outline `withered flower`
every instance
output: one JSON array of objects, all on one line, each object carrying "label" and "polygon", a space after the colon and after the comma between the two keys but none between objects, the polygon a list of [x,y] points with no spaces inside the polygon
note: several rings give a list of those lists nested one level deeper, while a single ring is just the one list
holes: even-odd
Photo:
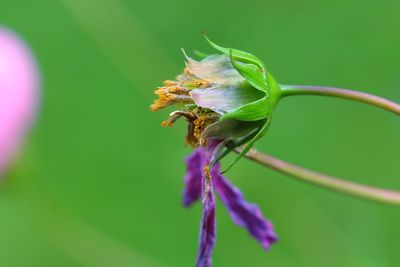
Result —
[{"label": "withered flower", "polygon": [[233,166],[254,144],[267,130],[271,117],[272,112],[279,97],[279,85],[266,70],[264,64],[254,56],[242,51],[220,47],[206,38],[211,45],[223,54],[209,55],[198,61],[191,58],[184,53],[186,61],[186,68],[174,81],[168,80],[164,82],[164,86],[158,88],[155,92],[158,97],[151,106],[151,110],[156,111],[172,105],[179,107],[170,114],[170,118],[162,123],[163,126],[171,126],[180,118],[185,118],[188,123],[186,142],[195,148],[193,154],[189,156],[186,162],[187,172],[185,179],[184,205],[188,206],[201,197],[203,206],[200,241],[196,267],[210,267],[212,252],[215,242],[215,208],[214,189],[216,190],[235,223],[243,227],[267,249],[277,238],[269,221],[265,219],[257,205],[247,203],[238,189],[231,184],[221,173],[218,161],[236,147],[247,144],[243,151],[229,167]]}]

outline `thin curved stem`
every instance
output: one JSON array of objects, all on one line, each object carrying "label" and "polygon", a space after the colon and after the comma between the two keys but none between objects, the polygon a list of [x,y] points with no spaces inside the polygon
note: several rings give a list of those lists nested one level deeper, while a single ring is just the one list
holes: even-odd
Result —
[{"label": "thin curved stem", "polygon": [[[363,198],[389,204],[400,205],[400,192],[382,189],[355,183],[343,180],[303,168],[286,162],[268,155],[262,154],[254,149],[247,153],[246,157],[258,163],[305,182],[316,185],[323,188],[352,196]],[[362,92],[339,88],[318,86],[296,85],[281,85],[281,96],[284,97],[294,95],[316,95],[337,97],[356,101],[368,104],[391,112],[400,116],[400,104],[394,102],[377,96]],[[237,148],[236,153],[242,150]]]},{"label": "thin curved stem", "polygon": [[282,97],[294,95],[314,95],[329,96],[347,99],[356,101],[364,103],[378,107],[391,112],[395,114],[400,115],[400,104],[394,102],[377,96],[362,92],[345,89],[336,88],[332,87],[316,86],[298,85],[281,85],[281,89]]},{"label": "thin curved stem", "polygon": [[[333,191],[351,196],[358,197],[383,203],[389,204],[400,205],[400,192],[377,188],[343,180],[303,168],[286,162],[269,155],[264,154],[252,149],[246,155],[247,158],[260,164],[297,179],[298,180],[312,184]],[[240,147],[234,151],[240,153],[241,149]]]}]

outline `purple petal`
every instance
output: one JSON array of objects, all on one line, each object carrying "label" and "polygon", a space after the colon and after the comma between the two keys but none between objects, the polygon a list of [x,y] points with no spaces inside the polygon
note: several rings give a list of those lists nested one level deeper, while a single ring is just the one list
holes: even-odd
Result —
[{"label": "purple petal", "polygon": [[215,157],[221,150],[222,149],[225,142],[224,140],[215,139],[211,139],[211,138],[207,140],[206,151],[206,156],[205,165],[207,165],[210,169],[210,171],[212,167],[215,163]]},{"label": "purple petal", "polygon": [[15,155],[28,129],[35,114],[38,97],[39,80],[35,62],[29,50],[21,40],[11,32],[0,27],[0,174],[7,166]]},{"label": "purple petal", "polygon": [[183,196],[183,202],[184,206],[188,207],[201,196],[202,186],[202,178],[204,174],[203,167],[205,163],[206,159],[206,152],[204,148],[198,147],[186,160],[186,166],[187,170],[184,181],[185,185]]},{"label": "purple petal", "polygon": [[186,162],[187,168],[187,173],[185,178],[184,205],[187,206],[191,204],[201,196],[202,196],[202,203],[203,211],[201,225],[199,246],[196,267],[210,267],[212,264],[212,254],[216,239],[216,219],[215,215],[216,209],[215,199],[212,185],[210,182],[211,177],[207,177],[206,169],[212,169],[213,161],[224,141],[209,139],[207,142],[206,148],[197,148],[188,158]]},{"label": "purple petal", "polygon": [[[202,217],[199,248],[197,260],[196,267],[210,267],[212,264],[212,254],[213,250],[216,240],[216,219],[215,215],[216,211],[215,196],[214,198],[213,188],[208,192],[203,201],[203,212]],[[203,192],[205,191],[206,183],[205,178],[201,180],[203,180]]]},{"label": "purple petal", "polygon": [[213,183],[222,201],[227,208],[231,217],[236,224],[245,228],[246,228],[251,235],[260,242],[264,249],[268,249],[270,245],[277,241],[277,236],[274,231],[272,225],[263,215],[258,206],[246,202],[238,188],[234,187],[224,176],[220,174],[219,166],[215,165],[212,172],[213,178]]}]

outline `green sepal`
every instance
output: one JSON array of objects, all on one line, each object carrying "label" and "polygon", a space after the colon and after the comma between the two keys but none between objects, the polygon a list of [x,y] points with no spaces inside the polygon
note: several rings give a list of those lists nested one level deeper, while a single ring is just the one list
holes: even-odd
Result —
[{"label": "green sepal", "polygon": [[217,156],[219,156],[217,160],[218,161],[219,161],[231,152],[236,148],[247,143],[255,137],[259,130],[259,128],[255,129],[251,132],[251,133],[244,137],[236,139],[237,140],[231,140],[226,143],[226,149]]},{"label": "green sepal", "polygon": [[250,85],[259,90],[268,94],[268,85],[266,77],[263,73],[261,69],[257,66],[253,64],[243,63],[234,59],[232,48],[230,51],[230,59],[233,66],[241,75],[244,78],[248,81]]},{"label": "green sepal", "polygon": [[[241,158],[247,154],[254,145],[256,141],[262,137],[267,131],[269,127],[270,123],[270,119],[267,119],[265,123],[262,127],[258,129],[258,131],[247,144],[242,150],[239,154],[229,165],[222,173],[225,173],[231,169]],[[236,147],[232,148],[229,148],[232,150]]]},{"label": "green sepal", "polygon": [[234,119],[246,121],[255,121],[265,119],[269,117],[273,110],[274,106],[273,104],[267,96],[266,96],[256,101],[251,102],[236,109],[222,116],[220,120],[230,119]]},{"label": "green sepal", "polygon": [[269,83],[273,83],[271,87],[276,87],[276,81],[268,75],[263,62],[255,56],[247,52],[235,49],[227,48],[218,45],[212,41],[204,34],[205,38],[212,47],[221,52],[229,56],[232,64],[234,67],[249,84],[256,89],[265,93],[264,97],[240,107],[222,116],[221,120],[228,119],[235,119],[245,121],[255,121],[268,118],[272,112],[275,105],[275,96],[270,97],[271,91]]},{"label": "green sepal", "polygon": [[279,83],[276,81],[272,75],[268,75],[269,84],[270,86],[270,90],[269,94],[262,98],[256,101],[251,102],[232,111],[222,116],[220,120],[229,119],[234,119],[246,121],[255,121],[265,119],[270,117],[278,101],[281,96],[281,91]]},{"label": "green sepal", "polygon": [[248,122],[235,120],[222,120],[214,123],[207,127],[203,133],[202,138],[207,139],[211,138],[212,139],[225,140],[222,145],[227,147],[224,151],[223,149],[218,150],[218,155],[215,156],[215,162],[217,162],[232,151],[233,149],[246,143],[252,140],[264,125],[266,121],[265,120]]},{"label": "green sepal", "polygon": [[233,58],[242,62],[245,63],[255,64],[257,66],[262,70],[262,73],[266,74],[266,70],[265,66],[262,61],[255,56],[250,53],[236,49],[226,48],[218,45],[212,41],[204,34],[204,36],[207,41],[212,47],[221,52],[229,56],[231,52],[230,52],[232,49],[232,54]]},{"label": "green sepal", "polygon": [[242,121],[231,119],[226,120],[220,120],[208,126],[204,131],[202,135],[202,139],[207,139],[209,138],[223,140],[238,140],[246,137],[253,133],[255,130],[261,128],[265,121]]}]

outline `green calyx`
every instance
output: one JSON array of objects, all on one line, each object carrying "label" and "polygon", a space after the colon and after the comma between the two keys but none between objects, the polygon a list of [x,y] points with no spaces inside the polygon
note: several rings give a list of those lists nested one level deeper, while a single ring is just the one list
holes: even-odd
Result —
[{"label": "green calyx", "polygon": [[237,158],[223,171],[225,172],[235,165],[254,145],[256,141],[266,134],[270,124],[272,113],[281,95],[281,90],[279,84],[267,70],[264,63],[255,56],[247,52],[235,49],[222,47],[213,42],[205,34],[204,36],[208,43],[217,50],[230,57],[231,62],[233,66],[248,83],[254,88],[264,93],[263,96],[257,100],[246,104],[230,112],[223,115],[220,120],[222,121],[227,120],[249,121],[257,122],[257,127],[250,133],[242,138],[230,141],[227,145],[226,151],[222,153],[219,158],[220,159],[239,146],[246,145]]},{"label": "green calyx", "polygon": [[266,69],[265,64],[255,56],[247,52],[235,49],[222,47],[213,42],[205,35],[207,42],[214,48],[230,57],[232,65],[249,84],[254,88],[264,93],[263,97],[255,101],[242,106],[224,115],[221,119],[235,119],[245,121],[255,121],[269,118],[273,111],[279,98],[281,90],[278,83]]}]

